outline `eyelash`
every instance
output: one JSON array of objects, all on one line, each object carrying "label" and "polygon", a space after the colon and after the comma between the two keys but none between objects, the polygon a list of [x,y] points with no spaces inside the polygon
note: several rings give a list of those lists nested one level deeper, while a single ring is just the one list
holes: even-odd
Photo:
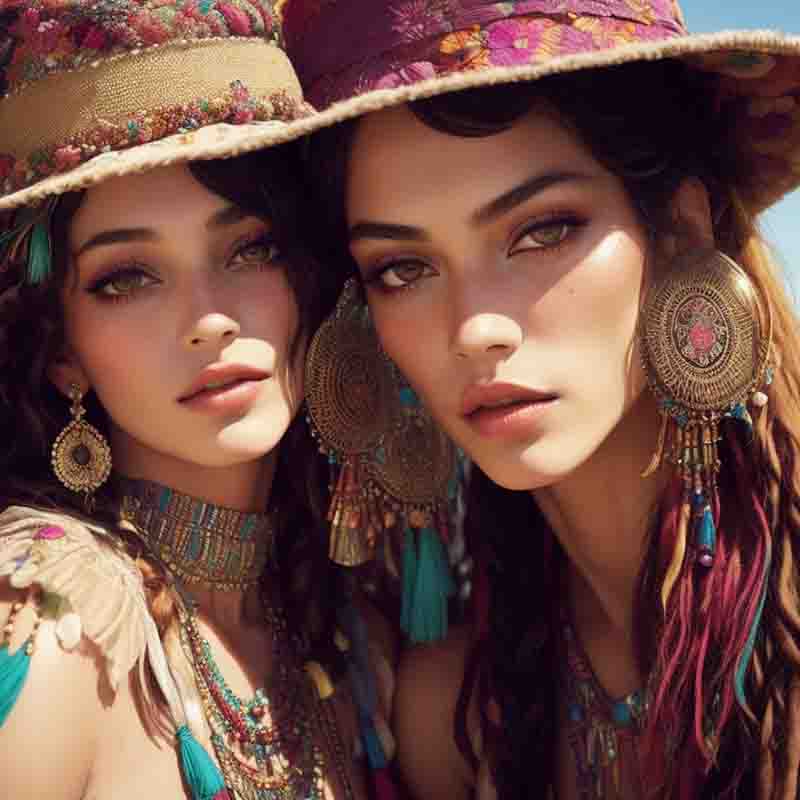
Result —
[{"label": "eyelash", "polygon": [[[515,239],[508,252],[509,257],[534,250],[546,250],[549,254],[554,252],[571,239],[572,234],[587,224],[588,220],[573,213],[568,212],[554,214],[547,218],[538,220],[524,228]],[[401,258],[379,264],[364,277],[364,284],[368,286],[389,294],[400,291],[406,291],[412,289],[424,275],[397,286],[390,286],[385,283],[384,276],[391,271],[405,265],[418,265],[428,270],[433,269],[417,259],[411,258]],[[527,247],[515,252],[515,248],[522,239],[539,231],[559,227],[564,227],[568,228],[562,239],[551,245],[542,244],[538,247]]]},{"label": "eyelash", "polygon": [[[158,280],[148,272],[144,265],[136,261],[119,265],[109,273],[97,278],[88,286],[86,291],[91,294],[96,295],[104,302],[120,303],[130,301],[137,293]],[[282,257],[281,251],[269,233],[263,232],[254,236],[250,236],[238,241],[234,246],[234,251],[229,263],[233,261],[247,249],[258,245],[262,245],[270,250],[269,258],[248,262],[232,271],[239,272],[267,269]],[[144,276],[149,282],[144,286],[140,286],[114,295],[103,291],[121,278]]]}]

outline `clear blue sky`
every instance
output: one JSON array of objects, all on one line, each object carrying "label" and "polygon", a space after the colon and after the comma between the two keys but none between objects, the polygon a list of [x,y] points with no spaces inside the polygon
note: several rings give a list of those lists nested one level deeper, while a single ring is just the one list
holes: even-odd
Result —
[{"label": "clear blue sky", "polygon": [[[775,29],[800,36],[800,0],[679,0],[691,32],[711,32],[729,29]],[[789,281],[796,299],[800,306],[800,190],[794,192],[763,216],[763,228],[767,237],[776,247],[785,265]]]}]

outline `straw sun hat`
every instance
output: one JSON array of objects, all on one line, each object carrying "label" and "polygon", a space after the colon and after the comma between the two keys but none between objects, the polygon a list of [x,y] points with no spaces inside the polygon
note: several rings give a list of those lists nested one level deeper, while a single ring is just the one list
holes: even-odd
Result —
[{"label": "straw sun hat", "polygon": [[639,61],[681,59],[702,73],[714,93],[717,108],[737,156],[740,193],[753,210],[762,210],[800,184],[800,38],[769,31],[741,31],[689,36],[677,0],[386,0],[285,0],[281,4],[289,56],[298,73],[307,98],[317,109],[327,109],[312,125],[317,128],[380,109],[457,90],[538,79],[545,76]]},{"label": "straw sun hat", "polygon": [[36,203],[48,197],[89,186],[108,178],[196,159],[229,157],[299,137],[307,128],[311,109],[303,100],[299,83],[282,46],[281,24],[270,0],[0,0],[0,211]]}]

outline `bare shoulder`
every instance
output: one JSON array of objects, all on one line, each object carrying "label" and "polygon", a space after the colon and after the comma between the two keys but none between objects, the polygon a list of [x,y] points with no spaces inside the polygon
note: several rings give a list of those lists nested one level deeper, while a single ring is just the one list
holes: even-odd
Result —
[{"label": "bare shoulder", "polygon": [[447,797],[453,800],[470,797],[474,789],[475,777],[469,764],[459,749],[455,737],[455,715],[471,640],[469,628],[461,627],[452,630],[444,642],[410,648],[401,656],[397,677],[397,686],[394,707],[394,725],[397,742],[398,763],[402,774],[413,796],[419,800]]},{"label": "bare shoulder", "polygon": [[0,796],[24,800],[43,797],[76,800],[82,797],[93,762],[104,705],[110,702],[110,694],[105,691],[97,648],[84,638],[70,653],[61,647],[55,633],[55,622],[43,620],[35,632],[37,612],[25,593],[10,586],[7,579],[0,579],[0,622],[8,634],[0,655]]}]

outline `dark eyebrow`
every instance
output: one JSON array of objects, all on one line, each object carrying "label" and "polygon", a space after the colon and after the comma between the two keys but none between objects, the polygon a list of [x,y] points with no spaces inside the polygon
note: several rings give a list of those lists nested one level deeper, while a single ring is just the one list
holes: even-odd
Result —
[{"label": "dark eyebrow", "polygon": [[426,241],[430,238],[422,229],[412,226],[375,222],[358,222],[349,230],[349,239],[350,243],[363,239],[384,239],[410,241]]},{"label": "dark eyebrow", "polygon": [[[159,237],[154,230],[146,228],[119,228],[100,232],[86,241],[72,256],[76,259],[88,250],[100,246],[106,246],[115,244],[139,241],[154,241]],[[206,224],[206,228],[227,227],[238,223],[254,215],[235,205],[229,205],[211,215]]]},{"label": "dark eyebrow", "polygon": [[[471,215],[471,222],[476,225],[485,224],[507,213],[536,195],[557,184],[592,180],[591,175],[568,172],[552,172],[532,177],[498,197]],[[384,239],[410,241],[429,241],[430,237],[424,230],[418,227],[379,222],[358,222],[349,231],[350,243],[363,239]]]},{"label": "dark eyebrow", "polygon": [[511,211],[534,196],[555,185],[562,183],[586,181],[591,180],[591,175],[569,172],[552,172],[533,176],[519,185],[506,192],[472,214],[471,221],[477,225],[485,224]]}]

